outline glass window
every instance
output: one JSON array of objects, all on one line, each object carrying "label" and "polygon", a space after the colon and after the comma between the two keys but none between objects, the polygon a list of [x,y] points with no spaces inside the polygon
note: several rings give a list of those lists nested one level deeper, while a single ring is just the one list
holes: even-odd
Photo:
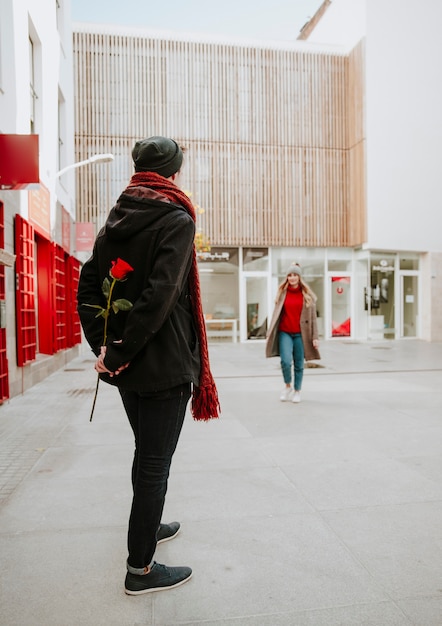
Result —
[{"label": "glass window", "polygon": [[419,255],[407,254],[406,255],[400,254],[400,270],[419,270]]},{"label": "glass window", "polygon": [[345,272],[351,270],[352,250],[344,249],[338,249],[329,249],[327,254],[328,264],[328,271],[334,271]]},{"label": "glass window", "polygon": [[198,253],[198,260],[203,308],[206,319],[237,319],[239,315],[238,257],[238,250],[234,248],[218,248],[212,247],[209,252]]},{"label": "glass window", "polygon": [[333,272],[338,271],[343,272],[350,271],[351,267],[351,261],[349,260],[330,260],[329,258],[328,263],[328,270]]},{"label": "glass window", "polygon": [[37,96],[35,81],[35,61],[34,44],[33,40],[29,36],[29,65],[30,87],[30,132],[33,133],[35,132],[35,103]]},{"label": "glass window", "polygon": [[268,248],[243,248],[243,269],[246,271],[268,271]]},{"label": "glass window", "polygon": [[324,269],[325,249],[299,248],[280,248],[272,250],[272,276],[276,276],[278,281],[281,282],[285,276],[287,268],[294,262],[300,265],[304,274],[313,277],[324,277]]}]

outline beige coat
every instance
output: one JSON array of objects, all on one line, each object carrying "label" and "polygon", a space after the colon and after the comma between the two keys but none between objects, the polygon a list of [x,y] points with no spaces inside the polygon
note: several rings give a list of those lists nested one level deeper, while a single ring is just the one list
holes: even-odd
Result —
[{"label": "beige coat", "polygon": [[[301,334],[304,346],[305,360],[308,361],[320,359],[320,354],[318,350],[313,347],[313,340],[318,339],[316,307],[314,302],[307,306],[304,299],[304,304],[302,309],[300,321],[301,330]],[[266,357],[270,357],[279,356],[279,348],[278,331],[279,321],[282,311],[286,295],[286,289],[281,294],[275,306],[272,317],[267,336],[266,345]]]}]

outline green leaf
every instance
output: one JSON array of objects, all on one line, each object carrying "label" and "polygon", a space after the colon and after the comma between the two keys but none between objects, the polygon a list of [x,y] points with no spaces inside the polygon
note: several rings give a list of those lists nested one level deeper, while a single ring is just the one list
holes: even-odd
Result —
[{"label": "green leaf", "polygon": [[104,311],[105,309],[100,305],[95,305],[84,303],[83,302],[82,306],[86,306],[92,308],[100,309],[100,311]]},{"label": "green leaf", "polygon": [[116,307],[120,310],[125,311],[131,310],[132,306],[133,306],[131,302],[126,299],[116,299],[112,304],[113,308]]},{"label": "green leaf", "polygon": [[102,291],[105,297],[108,298],[110,292],[111,284],[108,278],[107,277],[103,280],[102,287]]},{"label": "green leaf", "polygon": [[112,309],[116,315],[117,312],[118,313],[119,310],[117,305],[116,305],[114,301],[112,304]]}]

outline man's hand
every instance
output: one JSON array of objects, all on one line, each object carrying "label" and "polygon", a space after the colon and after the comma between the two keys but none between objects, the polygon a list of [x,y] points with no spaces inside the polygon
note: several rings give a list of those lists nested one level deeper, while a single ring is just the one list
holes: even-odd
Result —
[{"label": "man's hand", "polygon": [[121,366],[114,372],[112,372],[105,367],[104,362],[104,358],[106,354],[106,346],[101,346],[101,350],[96,362],[94,368],[98,373],[108,373],[112,377],[118,375],[128,367],[130,363],[127,363]]}]

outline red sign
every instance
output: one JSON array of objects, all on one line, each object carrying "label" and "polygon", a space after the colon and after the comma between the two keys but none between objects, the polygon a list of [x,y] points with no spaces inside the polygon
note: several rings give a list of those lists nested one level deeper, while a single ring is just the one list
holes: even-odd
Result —
[{"label": "red sign", "polygon": [[95,239],[95,227],[94,223],[88,222],[76,222],[76,252],[84,251],[88,252],[92,251]]},{"label": "red sign", "polygon": [[34,134],[28,135],[16,135],[0,134],[0,189],[12,189],[19,188],[24,184],[39,183],[39,136]]}]

